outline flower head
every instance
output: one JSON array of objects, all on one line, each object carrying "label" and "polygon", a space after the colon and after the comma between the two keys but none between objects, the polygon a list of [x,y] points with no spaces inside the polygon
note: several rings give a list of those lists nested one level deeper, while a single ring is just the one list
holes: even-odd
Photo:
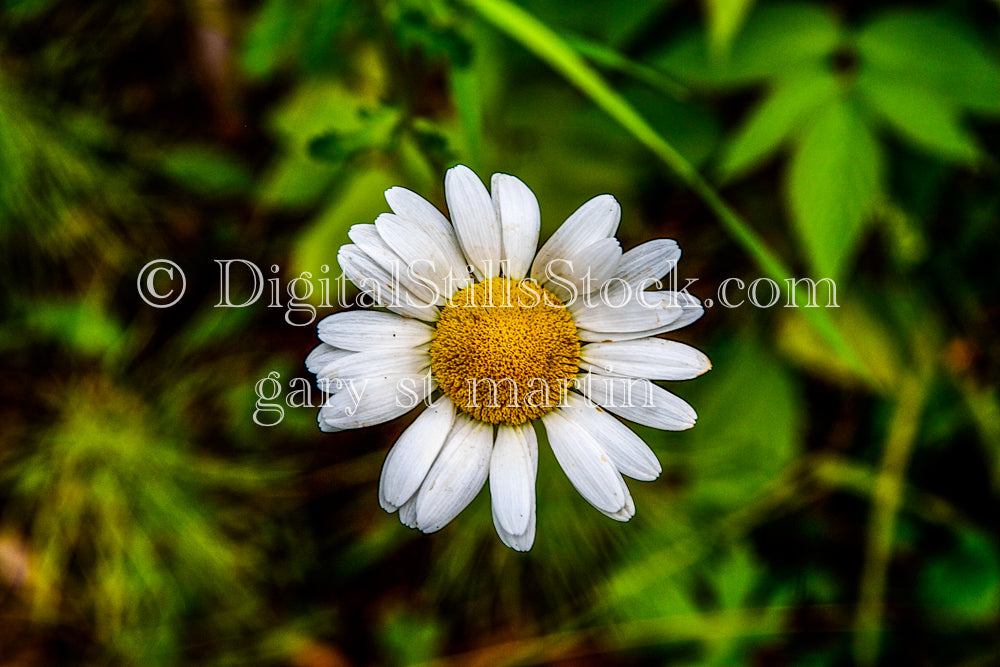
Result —
[{"label": "flower head", "polygon": [[493,174],[490,192],[470,169],[459,165],[446,172],[445,187],[450,221],[432,203],[399,186],[385,192],[392,212],[349,230],[352,243],[341,248],[337,257],[346,276],[384,310],[347,311],[327,317],[319,324],[320,343],[305,361],[329,396],[317,419],[324,432],[358,428],[390,421],[423,403],[427,405],[394,444],[385,460],[379,486],[380,505],[407,525],[429,533],[441,529],[469,504],[489,479],[494,525],[504,544],[526,551],[533,545],[536,519],[537,421],[543,425],[556,459],[580,494],[603,514],[625,522],[636,512],[623,475],[638,480],[655,480],[662,468],[646,443],[614,415],[654,428],[679,431],[693,426],[697,415],[687,403],[650,381],[691,379],[711,368],[707,357],[688,345],[656,337],[694,322],[704,312],[699,301],[684,291],[652,290],[675,267],[681,252],[673,240],[655,239],[624,253],[615,237],[621,209],[612,195],[598,195],[576,210],[536,253],[541,217],[533,192],[513,175]]}]

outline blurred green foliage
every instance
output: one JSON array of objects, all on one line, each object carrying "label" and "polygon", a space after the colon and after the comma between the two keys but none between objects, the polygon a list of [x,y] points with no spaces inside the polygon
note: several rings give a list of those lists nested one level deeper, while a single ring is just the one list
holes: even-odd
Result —
[{"label": "blurred green foliage", "polygon": [[[1000,252],[1000,5],[982,0],[894,2],[428,0],[65,3],[0,1],[0,421],[0,665],[668,664],[701,665],[985,665],[1000,662],[1000,400],[999,396]],[[698,277],[691,291],[716,305],[680,336],[708,353],[715,370],[678,391],[699,410],[699,424],[685,434],[639,429],[664,463],[660,480],[631,486],[639,514],[624,526],[605,519],[578,497],[542,441],[538,482],[538,539],[528,555],[508,551],[495,537],[486,493],[439,535],[418,536],[378,509],[375,490],[382,459],[404,423],[324,437],[315,427],[315,408],[287,408],[280,426],[254,424],[255,382],[275,370],[286,388],[315,342],[314,327],[289,325],[281,308],[219,309],[218,259],[244,257],[284,283],[304,272],[337,277],[336,252],[350,226],[385,212],[384,189],[403,184],[442,204],[444,170],[457,163],[519,175],[537,194],[547,235],[583,200],[611,191],[624,205],[620,236],[627,248],[652,237],[676,237],[684,251],[680,277]],[[835,278],[838,308],[791,308],[721,307],[715,293],[725,279]],[[174,259],[188,275],[188,292],[172,309],[152,309],[138,298],[135,279],[148,260]]]}]

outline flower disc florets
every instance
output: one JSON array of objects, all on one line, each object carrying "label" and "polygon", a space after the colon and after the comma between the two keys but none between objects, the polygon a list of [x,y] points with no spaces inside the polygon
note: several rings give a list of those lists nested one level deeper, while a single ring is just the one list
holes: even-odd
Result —
[{"label": "flower disc florets", "polygon": [[579,369],[580,343],[576,327],[564,304],[550,291],[529,280],[518,282],[498,277],[485,280],[456,293],[442,310],[430,347],[432,370],[440,388],[460,409],[482,422],[513,425],[540,418],[558,405]]}]

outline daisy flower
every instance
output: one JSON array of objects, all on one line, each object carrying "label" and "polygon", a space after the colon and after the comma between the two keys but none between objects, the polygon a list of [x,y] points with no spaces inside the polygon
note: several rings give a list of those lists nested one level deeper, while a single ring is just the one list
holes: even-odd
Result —
[{"label": "daisy flower", "polygon": [[572,484],[591,505],[614,520],[628,521],[636,510],[623,476],[642,481],[656,480],[662,468],[648,445],[617,417],[657,429],[680,430],[693,427],[697,414],[687,403],[651,381],[692,379],[710,368],[708,357],[688,345],[656,337],[694,322],[704,313],[700,301],[683,291],[649,290],[675,267],[681,251],[673,240],[655,239],[623,253],[615,236],[622,212],[612,195],[598,195],[577,209],[536,253],[540,224],[538,201],[528,187],[514,176],[494,173],[489,191],[471,169],[458,165],[446,173],[445,190],[450,221],[435,206],[409,190],[395,186],[384,193],[392,213],[381,214],[373,224],[355,224],[337,257],[344,274],[376,305],[387,309],[340,312],[323,319],[317,328],[322,342],[305,361],[329,395],[317,418],[321,429],[330,432],[371,426],[397,418],[421,404],[427,405],[390,449],[381,473],[378,502],[408,526],[429,533],[443,528],[469,504],[489,479],[493,520],[500,539],[515,550],[530,550],[536,532],[537,422],[543,426],[554,455]]}]

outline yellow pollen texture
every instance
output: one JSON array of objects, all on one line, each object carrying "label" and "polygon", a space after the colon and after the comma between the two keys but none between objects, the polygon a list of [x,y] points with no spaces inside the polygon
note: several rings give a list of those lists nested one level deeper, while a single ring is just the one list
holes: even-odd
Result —
[{"label": "yellow pollen texture", "polygon": [[442,310],[430,347],[432,370],[439,386],[457,407],[480,421],[496,424],[521,424],[540,417],[558,405],[578,370],[581,349],[576,327],[568,311],[557,297],[531,280],[517,281],[496,277],[478,283],[456,293]]}]

